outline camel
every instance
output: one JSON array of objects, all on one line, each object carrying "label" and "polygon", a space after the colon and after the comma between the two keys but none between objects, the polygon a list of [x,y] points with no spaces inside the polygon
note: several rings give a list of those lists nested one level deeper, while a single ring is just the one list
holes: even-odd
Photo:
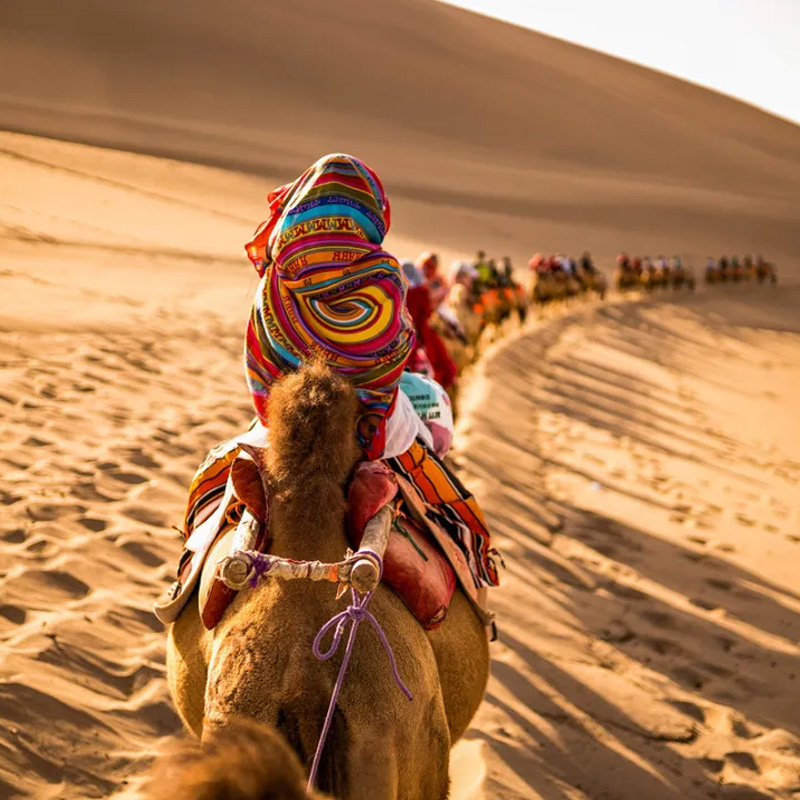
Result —
[{"label": "camel", "polygon": [[449,310],[454,314],[466,336],[467,342],[463,342],[452,334],[442,320],[434,313],[429,324],[442,336],[449,354],[456,366],[459,375],[474,362],[477,356],[477,345],[485,324],[482,308],[476,309],[476,305],[468,288],[462,284],[456,283],[450,288],[445,303]]},{"label": "camel", "polygon": [[613,280],[616,287],[619,292],[623,292],[639,288],[640,284],[640,279],[636,270],[629,266],[627,267],[619,267],[615,270]]},{"label": "camel", "polygon": [[557,298],[558,293],[555,278],[552,272],[545,272],[543,273],[534,273],[530,292],[531,302],[540,305],[544,305],[552,300]]},{"label": "camel", "polygon": [[[446,800],[449,789],[449,750],[466,730],[484,695],[490,660],[486,632],[466,595],[457,589],[443,625],[427,633],[393,591],[380,584],[368,608],[380,622],[393,649],[400,676],[414,696],[411,703],[396,686],[381,641],[368,624],[360,627],[321,763],[317,789],[341,800]],[[330,583],[267,581],[257,588],[241,591],[214,630],[205,630],[199,615],[197,593],[168,632],[167,655],[168,682],[175,705],[188,730],[205,742],[216,743],[226,727],[248,719],[260,729],[263,748],[291,772],[294,760],[275,758],[285,739],[307,771],[316,748],[341,660],[341,653],[326,661],[315,660],[311,645],[321,626],[344,608]],[[349,545],[345,527],[345,486],[360,455],[355,436],[358,402],[352,385],[319,362],[284,377],[272,390],[269,411],[270,446],[266,452],[271,518],[271,553],[290,559],[340,561]],[[191,772],[199,766],[191,760],[185,772],[176,768],[170,800],[229,797],[225,792],[201,794],[197,785],[209,786]],[[272,797],[258,781],[259,769],[242,800]],[[230,771],[252,768],[232,757]],[[211,565],[227,553],[211,553]]]},{"label": "camel", "polygon": [[144,788],[144,795],[147,800],[217,800],[235,798],[242,800],[326,800],[321,794],[306,791],[306,778],[298,758],[280,735],[270,728],[249,720],[241,719],[213,731],[201,745],[197,740],[174,741],[166,753],[156,763],[156,768]]}]

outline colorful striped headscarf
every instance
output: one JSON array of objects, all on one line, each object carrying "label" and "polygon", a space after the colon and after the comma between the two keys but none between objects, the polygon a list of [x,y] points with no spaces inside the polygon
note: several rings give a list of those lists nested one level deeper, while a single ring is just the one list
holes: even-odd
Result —
[{"label": "colorful striped headscarf", "polygon": [[380,248],[390,223],[390,207],[378,175],[352,156],[337,154],[323,157],[293,183],[280,188],[269,195],[271,217],[260,226],[246,251],[262,277],[250,316],[245,346],[246,375],[258,417],[265,423],[270,386],[276,379],[316,356],[354,383],[364,411],[358,425],[358,436],[367,457],[373,459],[382,457],[385,422],[393,403],[403,368],[413,345],[413,326],[405,308],[406,283],[397,260]]}]

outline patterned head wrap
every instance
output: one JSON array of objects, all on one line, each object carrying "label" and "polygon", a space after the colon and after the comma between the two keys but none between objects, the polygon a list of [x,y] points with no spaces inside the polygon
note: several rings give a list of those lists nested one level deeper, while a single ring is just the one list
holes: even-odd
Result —
[{"label": "patterned head wrap", "polygon": [[267,404],[271,385],[278,377],[317,356],[355,385],[363,410],[358,426],[358,437],[368,459],[382,456],[386,418],[392,406],[403,368],[414,342],[413,326],[405,307],[406,284],[397,260],[380,248],[390,222],[390,206],[379,177],[362,162],[348,155],[337,154],[323,157],[294,182],[269,194],[270,214],[245,249],[262,278],[253,304],[245,345],[246,376],[258,417],[266,424]]}]

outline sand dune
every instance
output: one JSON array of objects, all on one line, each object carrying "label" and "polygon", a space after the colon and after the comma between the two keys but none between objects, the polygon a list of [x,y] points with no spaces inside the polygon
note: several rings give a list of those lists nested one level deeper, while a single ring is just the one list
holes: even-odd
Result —
[{"label": "sand dune", "polygon": [[[334,3],[300,0],[288,4],[232,0],[224,5],[198,0],[143,0],[125,4],[83,0],[55,4],[36,0],[6,0],[0,22],[0,127],[221,165],[287,178],[327,151],[348,150],[372,163],[392,187],[398,225],[436,248],[472,252],[480,246],[526,260],[533,250],[590,248],[606,260],[621,248],[652,253],[678,251],[692,260],[724,252],[762,250],[794,275],[800,242],[800,128],[740,103],[662,75],[593,52],[427,0],[344,0]],[[720,44],[720,58],[758,57],[756,52],[741,56]]]},{"label": "sand dune", "polygon": [[[791,700],[797,694],[800,597],[797,593],[800,439],[796,417],[800,376],[800,295],[796,289],[744,286],[700,293],[691,300],[578,307],[565,316],[541,320],[493,347],[471,385],[456,458],[461,475],[480,495],[509,565],[497,598],[500,628],[488,698],[454,761],[457,800],[484,799],[790,798],[800,792],[800,721]],[[180,545],[177,532],[189,477],[208,447],[239,431],[252,414],[241,374],[241,339],[255,274],[237,253],[259,215],[269,179],[7,134],[0,136],[0,174],[4,179],[0,215],[0,505],[0,797],[60,798],[131,797],[148,759],[179,726],[164,685],[163,632],[149,611],[154,597],[171,580]],[[409,253],[421,243],[399,239],[394,242]]]},{"label": "sand dune", "polygon": [[[796,406],[800,384],[798,292],[774,293],[709,293],[677,305],[624,304],[582,311],[503,345],[488,362],[459,459],[487,506],[509,561],[507,583],[497,597],[502,629],[488,697],[471,737],[486,743],[489,765],[488,798],[790,797],[800,789],[800,719],[792,704],[800,662],[800,597],[797,593],[800,440],[790,407]],[[514,436],[503,421],[514,418]]]}]

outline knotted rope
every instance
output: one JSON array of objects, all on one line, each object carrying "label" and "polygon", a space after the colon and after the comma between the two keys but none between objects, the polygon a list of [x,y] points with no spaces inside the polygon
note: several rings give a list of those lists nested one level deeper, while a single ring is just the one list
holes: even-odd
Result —
[{"label": "knotted rope", "polygon": [[[351,624],[344,656],[332,694],[324,724],[316,750],[308,781],[308,790],[312,789],[316,781],[319,765],[344,679],[350,660],[357,631],[361,622],[366,621],[370,623],[377,633],[386,652],[394,680],[409,701],[413,701],[413,696],[400,677],[391,645],[377,620],[366,608],[372,596],[373,592],[362,595],[352,588],[352,601],[347,608],[333,617],[320,629],[313,643],[313,653],[318,660],[328,660],[335,654],[339,646],[347,623]],[[323,651],[321,647],[323,639],[334,626],[333,640],[328,650]]]},{"label": "knotted rope", "polygon": [[[352,554],[349,550],[345,561],[330,564],[317,561],[296,561],[249,550],[238,551],[220,563],[220,576],[230,588],[238,590],[248,585],[255,589],[260,580],[267,578],[288,580],[303,579],[315,581],[324,580],[351,586],[352,599],[347,608],[333,616],[320,630],[314,640],[312,650],[317,660],[328,660],[337,652],[347,625],[351,625],[344,655],[310,771],[308,785],[309,791],[315,784],[322,755],[340,693],[349,664],[358,627],[364,621],[368,622],[377,633],[387,655],[394,681],[410,702],[413,696],[400,677],[391,645],[377,620],[366,608],[375,590],[360,594],[350,582],[352,568],[363,558],[371,559],[378,568],[378,583],[383,571],[383,561],[380,555],[369,547]],[[322,641],[333,628],[333,638],[328,650],[322,650]]]}]

